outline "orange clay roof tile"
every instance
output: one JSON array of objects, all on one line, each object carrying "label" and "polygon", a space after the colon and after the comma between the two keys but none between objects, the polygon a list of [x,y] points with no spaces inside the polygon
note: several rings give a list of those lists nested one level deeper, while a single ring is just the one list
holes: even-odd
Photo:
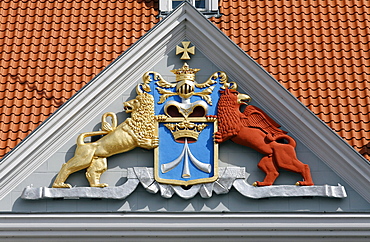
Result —
[{"label": "orange clay roof tile", "polygon": [[[306,106],[353,146],[368,158],[370,136],[369,132],[370,118],[369,82],[370,78],[370,6],[366,0],[316,0],[297,1],[269,0],[222,0],[220,8],[221,17],[209,19],[270,73]],[[158,1],[142,0],[58,0],[54,1],[40,0],[2,0],[0,5],[0,125],[2,132],[0,136],[0,157],[7,153],[33,130],[65,101],[81,88],[158,22]]]},{"label": "orange clay roof tile", "polygon": [[13,148],[63,103],[88,82],[158,22],[157,15],[158,1],[142,0],[58,0],[54,1],[40,0],[2,0],[0,4],[0,127],[1,131],[0,148],[0,159]]},{"label": "orange clay roof tile", "polygon": [[329,1],[325,0],[311,1],[253,0],[242,1],[236,0],[223,0],[220,9],[222,17],[211,19],[218,27],[271,74],[294,95],[340,135],[359,151],[370,142],[369,128],[370,124],[370,102],[369,98],[370,78],[370,6],[366,0],[355,0]]}]

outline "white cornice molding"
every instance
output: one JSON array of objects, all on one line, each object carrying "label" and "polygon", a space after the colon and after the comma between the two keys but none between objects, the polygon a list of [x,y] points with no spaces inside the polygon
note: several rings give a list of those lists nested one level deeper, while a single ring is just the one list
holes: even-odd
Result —
[{"label": "white cornice molding", "polygon": [[119,96],[134,87],[141,78],[142,74],[149,70],[164,56],[185,38],[193,42],[201,52],[223,71],[227,72],[231,80],[238,82],[239,86],[253,97],[268,113],[308,147],[360,194],[369,202],[370,172],[369,163],[305,107],[242,50],[192,6],[184,2],[181,7],[177,9],[158,24],[74,96],[30,135],[7,156],[0,162],[0,200],[24,179],[42,164],[68,140],[76,134],[86,124],[107,107]]},{"label": "white cornice molding", "polygon": [[335,214],[305,213],[283,214],[270,213],[260,214],[241,214],[225,213],[221,214],[187,213],[150,213],[106,214],[74,214],[17,214],[1,215],[0,220],[0,239],[12,238],[17,241],[25,237],[29,241],[39,241],[44,238],[53,239],[53,241],[69,241],[69,239],[89,241],[117,241],[117,239],[130,239],[130,241],[172,241],[191,241],[202,239],[202,241],[223,241],[227,240],[238,241],[271,241],[272,237],[276,241],[302,241],[347,241],[351,239],[357,241],[366,241],[370,236],[370,214],[349,214],[343,213]]}]

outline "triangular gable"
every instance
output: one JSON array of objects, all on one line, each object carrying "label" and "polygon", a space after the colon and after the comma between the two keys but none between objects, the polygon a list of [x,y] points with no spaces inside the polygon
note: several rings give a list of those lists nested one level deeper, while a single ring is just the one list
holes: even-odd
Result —
[{"label": "triangular gable", "polygon": [[181,41],[187,39],[193,43],[212,62],[228,74],[230,79],[237,82],[242,89],[253,97],[257,103],[264,107],[267,113],[287,129],[331,168],[368,201],[370,201],[370,195],[366,190],[370,182],[368,162],[294,97],[217,28],[188,3],[183,3],[179,8],[161,22],[102,72],[57,111],[8,155],[0,165],[0,198],[2,198],[31,173],[40,166],[56,151],[85,125],[112,103],[118,95],[133,89],[141,79],[142,74],[146,72]]}]

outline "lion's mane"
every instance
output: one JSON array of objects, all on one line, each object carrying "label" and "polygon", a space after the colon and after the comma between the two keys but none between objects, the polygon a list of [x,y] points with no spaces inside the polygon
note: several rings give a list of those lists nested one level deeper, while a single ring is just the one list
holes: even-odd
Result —
[{"label": "lion's mane", "polygon": [[147,93],[141,93],[135,98],[141,103],[138,109],[132,111],[131,115],[131,119],[129,125],[132,131],[136,134],[139,139],[143,138],[150,139],[154,137],[155,127],[154,99],[153,96]]}]

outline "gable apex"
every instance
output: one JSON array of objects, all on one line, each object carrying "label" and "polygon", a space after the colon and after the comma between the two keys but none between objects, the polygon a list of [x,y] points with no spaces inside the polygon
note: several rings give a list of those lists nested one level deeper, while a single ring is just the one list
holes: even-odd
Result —
[{"label": "gable apex", "polygon": [[159,23],[133,46],[125,52],[88,84],[46,121],[4,159],[0,165],[0,197],[3,197],[25,177],[46,161],[49,157],[86,123],[90,121],[99,113],[111,104],[117,95],[133,88],[144,72],[148,71],[157,61],[184,39],[188,39],[212,62],[229,75],[230,79],[237,82],[241,88],[253,97],[276,120],[285,127],[318,156],[367,200],[370,201],[370,195],[366,189],[370,185],[369,166],[365,159],[355,151],[294,97],[232,41],[188,3],[184,4]]}]

